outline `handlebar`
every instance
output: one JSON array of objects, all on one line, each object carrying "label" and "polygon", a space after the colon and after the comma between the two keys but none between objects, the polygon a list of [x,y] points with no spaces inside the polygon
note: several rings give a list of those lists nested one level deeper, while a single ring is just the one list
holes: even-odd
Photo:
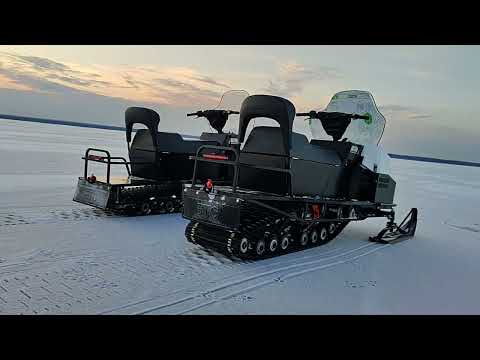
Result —
[{"label": "handlebar", "polygon": [[[296,116],[307,116],[311,118],[319,119],[321,118],[321,114],[327,114],[325,113],[333,114],[329,112],[318,111],[320,112],[313,111],[309,111],[311,112],[301,113],[297,113]],[[351,119],[362,119],[367,120],[371,118],[367,115],[352,114],[336,112],[340,116],[350,116]]]},{"label": "handlebar", "polygon": [[202,117],[208,117],[208,116],[213,114],[214,113],[223,113],[223,115],[239,114],[239,111],[227,110],[218,110],[214,109],[216,110],[211,110],[199,111],[192,113],[187,113],[187,117],[193,116]]}]

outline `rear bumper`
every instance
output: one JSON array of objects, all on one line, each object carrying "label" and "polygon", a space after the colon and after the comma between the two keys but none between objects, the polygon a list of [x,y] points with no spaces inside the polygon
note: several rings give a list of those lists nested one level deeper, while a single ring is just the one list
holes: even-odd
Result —
[{"label": "rear bumper", "polygon": [[238,230],[240,223],[240,218],[241,204],[243,200],[226,193],[219,192],[207,193],[202,190],[194,189],[185,187],[183,193],[183,217],[189,220],[211,225],[230,230]]},{"label": "rear bumper", "polygon": [[73,201],[98,208],[103,210],[107,209],[110,197],[111,191],[111,186],[100,182],[90,183],[83,178],[79,178],[74,196]]}]

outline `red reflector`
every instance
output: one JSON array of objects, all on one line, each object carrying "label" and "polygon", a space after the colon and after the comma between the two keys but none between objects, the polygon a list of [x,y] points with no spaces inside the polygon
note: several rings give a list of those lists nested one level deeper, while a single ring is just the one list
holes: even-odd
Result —
[{"label": "red reflector", "polygon": [[213,189],[213,181],[210,179],[208,179],[204,186],[204,190],[205,192],[210,193]]},{"label": "red reflector", "polygon": [[213,183],[211,179],[208,179],[206,183],[206,187],[209,189],[211,189],[213,187]]},{"label": "red reflector", "polygon": [[99,161],[104,159],[104,157],[100,156],[93,155],[89,155],[88,159],[89,158],[91,160],[95,160]]},{"label": "red reflector", "polygon": [[320,209],[319,205],[312,205],[312,207],[314,219],[318,219],[320,216]]},{"label": "red reflector", "polygon": [[203,154],[203,158],[217,160],[228,160],[228,156],[224,155],[212,154]]}]

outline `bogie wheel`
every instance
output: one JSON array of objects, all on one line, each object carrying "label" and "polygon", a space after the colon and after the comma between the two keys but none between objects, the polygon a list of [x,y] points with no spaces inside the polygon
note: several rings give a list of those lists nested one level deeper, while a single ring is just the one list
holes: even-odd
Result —
[{"label": "bogie wheel", "polygon": [[288,236],[284,236],[281,241],[280,244],[281,249],[282,251],[286,251],[287,250],[289,246],[290,240]]},{"label": "bogie wheel", "polygon": [[245,255],[248,251],[249,246],[249,242],[247,238],[242,238],[239,243],[239,250],[240,254]]},{"label": "bogie wheel", "polygon": [[256,245],[256,255],[260,257],[265,253],[266,247],[265,242],[262,238],[262,240],[259,240]]},{"label": "bogie wheel", "polygon": [[318,242],[319,238],[319,234],[317,230],[315,229],[313,229],[310,233],[310,239],[312,244],[316,244]]},{"label": "bogie wheel", "polygon": [[303,247],[307,246],[308,244],[309,237],[306,231],[303,231],[300,235],[300,245]]},{"label": "bogie wheel", "polygon": [[269,246],[268,247],[270,252],[273,253],[277,250],[279,243],[278,245],[278,240],[276,238],[272,238],[269,242]]},{"label": "bogie wheel", "polygon": [[140,206],[140,207],[139,211],[140,215],[148,215],[150,214],[152,210],[149,202],[143,202]]},{"label": "bogie wheel", "polygon": [[167,213],[172,213],[176,210],[175,209],[174,205],[172,201],[167,201],[165,204],[165,209]]},{"label": "bogie wheel", "polygon": [[328,225],[327,227],[329,235],[333,235],[335,232],[337,228],[337,225],[333,222],[329,224]]},{"label": "bogie wheel", "polygon": [[319,243],[322,244],[324,244],[328,242],[329,240],[329,236],[327,228],[327,226],[322,225],[318,230]]}]

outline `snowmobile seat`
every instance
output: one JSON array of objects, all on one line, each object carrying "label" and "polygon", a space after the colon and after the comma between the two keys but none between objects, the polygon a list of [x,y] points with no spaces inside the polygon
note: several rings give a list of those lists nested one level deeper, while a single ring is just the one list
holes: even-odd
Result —
[{"label": "snowmobile seat", "polygon": [[[341,161],[345,161],[349,155],[353,143],[346,141],[340,141],[322,140],[318,140],[312,139],[310,144],[318,148],[336,152],[336,154],[340,157]],[[355,145],[361,149],[362,145]]]},{"label": "snowmobile seat", "polygon": [[184,140],[179,134],[161,132],[156,134],[156,139],[157,145],[155,149],[150,131],[145,129],[141,129],[137,131],[130,148],[130,161],[143,164],[132,164],[132,175],[139,177],[155,179],[186,180],[191,179],[193,168],[193,162],[189,157],[195,155],[199,146],[204,145],[221,145],[217,142],[213,141],[189,140]]},{"label": "snowmobile seat", "polygon": [[216,141],[184,140],[179,134],[161,132],[156,134],[155,138],[156,142],[156,147],[154,146],[152,137],[149,130],[145,129],[139,129],[136,133],[130,147],[130,159],[133,163],[131,167],[132,175],[137,177],[153,179],[184,180],[191,179],[193,168],[193,161],[188,158],[195,154],[199,146],[204,145],[219,145]]},{"label": "snowmobile seat", "polygon": [[156,140],[157,144],[155,150],[149,130],[144,129],[140,129],[134,137],[131,148],[141,151],[146,151],[164,153],[189,154],[194,154],[200,145],[216,145],[219,144],[215,141],[187,140],[184,140],[181,135],[176,133],[158,132],[156,135]]}]

